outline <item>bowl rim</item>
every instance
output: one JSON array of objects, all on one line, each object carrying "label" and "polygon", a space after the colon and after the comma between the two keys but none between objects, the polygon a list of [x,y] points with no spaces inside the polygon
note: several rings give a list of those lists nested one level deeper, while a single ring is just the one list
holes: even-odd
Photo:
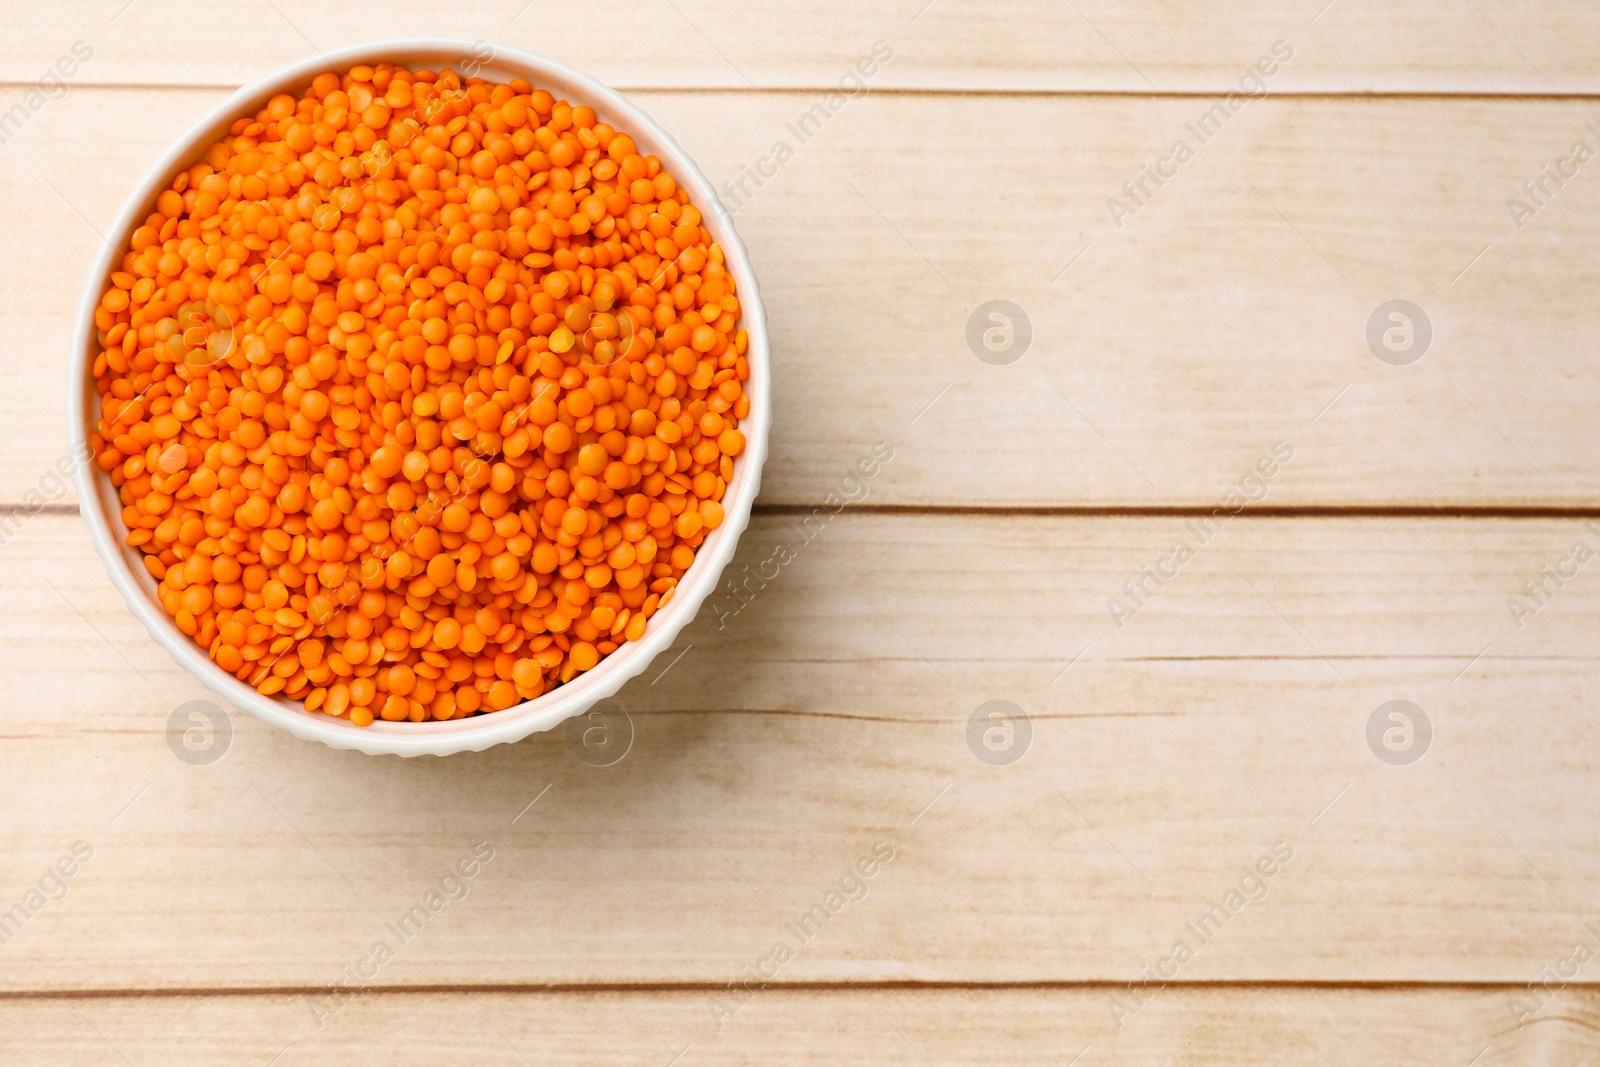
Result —
[{"label": "bowl rim", "polygon": [[[359,43],[310,56],[243,86],[196,121],[153,163],[125,200],[90,268],[78,305],[68,368],[67,417],[69,454],[82,514],[112,583],[156,642],[213,693],[300,738],[375,755],[441,755],[480,750],[550,729],[611,697],[673,643],[717,585],[749,522],[767,452],[771,396],[769,344],[764,308],[750,258],[713,186],[673,137],[634,102],[592,77],[548,56],[483,40],[432,36],[392,38]],[[414,68],[459,67],[471,58],[481,75],[497,78],[521,77],[591,108],[659,157],[701,210],[737,284],[748,343],[750,414],[741,424],[747,443],[724,499],[725,520],[699,547],[694,563],[638,641],[626,643],[589,671],[535,699],[502,711],[441,722],[375,722],[367,728],[305,709],[297,702],[265,696],[216,665],[166,614],[155,598],[156,583],[127,546],[113,486],[90,456],[94,314],[104,286],[131,233],[180,166],[189,166],[228,124],[280,91],[298,91],[322,70],[385,61]]]}]

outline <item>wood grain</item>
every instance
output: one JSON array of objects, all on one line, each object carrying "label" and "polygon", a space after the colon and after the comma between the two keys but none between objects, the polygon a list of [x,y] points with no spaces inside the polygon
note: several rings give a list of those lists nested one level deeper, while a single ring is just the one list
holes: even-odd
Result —
[{"label": "wood grain", "polygon": [[[0,123],[0,331],[0,685],[0,1060],[9,1063],[705,1063],[1511,1065],[1600,1063],[1600,989],[1592,960],[1546,1002],[1528,988],[1600,936],[1596,706],[1600,587],[1594,486],[1600,371],[1591,358],[1600,225],[1590,171],[1528,191],[1578,141],[1600,150],[1600,13],[1580,0],[1126,4],[678,0],[656,5],[390,2],[381,31],[360,8],[301,0],[223,8],[175,0],[64,0],[6,12]],[[299,58],[378,35],[446,34],[542,51],[630,92],[722,186],[761,279],[773,336],[776,417],[760,506],[723,593],[610,708],[633,736],[625,758],[601,768],[567,730],[452,760],[375,759],[301,743],[217,702],[150,640],[109,585],[53,464],[64,454],[64,357],[84,273],[124,195],[163,148],[234,87]],[[1400,299],[1425,309],[1433,339],[1415,364],[1380,362],[1366,336],[1376,308]],[[968,340],[980,306],[998,298],[1022,307],[1033,337],[1015,363],[985,363]],[[877,40],[895,55],[818,133],[801,139],[796,123]],[[1417,704],[1433,733],[1417,763],[1382,759],[1383,704]],[[1294,53],[1213,135],[1191,129],[1278,40]],[[79,40],[94,54],[41,110],[28,89]],[[1196,150],[1168,181],[1125,192],[1181,138]],[[875,479],[852,474],[877,441],[895,450]],[[755,182],[781,139],[794,158]],[[1010,721],[980,718],[991,701],[1011,702]],[[746,997],[747,967],[771,977]]]},{"label": "wood grain", "polygon": [[[1518,632],[1505,598],[1586,533],[1574,524],[1532,521],[1236,520],[1119,631],[1104,600],[1182,533],[1149,520],[890,518],[838,516],[719,631],[714,606],[620,700],[636,731],[628,758],[605,770],[581,763],[561,733],[450,760],[379,760],[299,742],[234,713],[232,747],[210,767],[180,762],[165,731],[176,708],[207,695],[146,638],[102,578],[73,517],[38,517],[13,542],[0,599],[9,692],[27,695],[5,732],[10,771],[0,784],[9,907],[79,838],[95,850],[61,902],[42,908],[2,949],[0,983],[10,990],[296,988],[332,983],[479,842],[495,852],[467,889],[381,971],[382,984],[727,982],[760,956],[882,840],[896,855],[782,970],[782,981],[1134,981],[1183,939],[1197,950],[1184,981],[1530,981],[1582,935],[1600,879],[1600,842],[1589,819],[1598,749],[1591,729],[1599,589],[1584,571]],[[1425,759],[1404,768],[1379,762],[1364,740],[1373,709],[1396,697],[1422,705],[1436,733]],[[1023,708],[1032,740],[1018,763],[982,763],[967,741],[973,710],[998,698]],[[1294,855],[1203,947],[1184,932],[1282,840]],[[781,519],[758,520],[737,565],[757,565],[779,539],[799,540]]]},{"label": "wood grain", "polygon": [[[1105,201],[1184,133],[1204,101],[1100,98],[867,97],[842,112],[736,212],[764,286],[775,351],[775,421],[764,503],[820,503],[875,441],[893,442],[899,457],[872,486],[872,504],[920,506],[1214,507],[1278,441],[1296,449],[1265,501],[1274,506],[1594,507],[1591,458],[1600,448],[1600,369],[1589,357],[1600,218],[1581,176],[1517,231],[1504,202],[1519,182],[1587,133],[1588,104],[1566,101],[1274,99],[1249,105],[1118,231]],[[11,264],[0,323],[14,341],[0,357],[9,384],[0,402],[12,459],[0,477],[0,500],[20,501],[63,451],[61,354],[86,266],[121,197],[147,163],[218,91],[75,91],[0,152],[0,191],[16,209],[0,248]],[[738,178],[814,99],[801,94],[641,94],[641,99],[718,180]],[[1369,317],[1391,298],[1420,303],[1433,325],[1430,351],[1410,367],[1380,363],[1365,340]],[[1009,367],[982,363],[967,346],[968,317],[994,297],[1020,304],[1032,322],[1032,347]],[[86,143],[101,145],[94,167],[72,165]]]},{"label": "wood grain", "polygon": [[469,0],[444,6],[412,0],[387,5],[381,27],[359,8],[290,0],[238,10],[200,7],[177,0],[70,0],[16,10],[0,78],[33,80],[78,39],[93,45],[96,54],[78,77],[104,83],[239,85],[314,52],[387,36],[443,35],[490,41],[549,54],[622,88],[830,87],[858,55],[880,39],[894,43],[898,56],[882,83],[915,89],[1005,91],[1074,90],[1126,92],[1227,90],[1275,40],[1289,41],[1298,52],[1291,85],[1312,92],[1428,91],[1593,92],[1600,84],[1591,57],[1600,43],[1600,19],[1580,0],[1393,5],[1367,0],[1302,0],[1290,6],[1259,0],[1174,6],[1157,2],[1045,4],[1019,2],[974,5],[942,0],[904,0],[875,6],[820,0],[773,6],[706,0],[640,5],[606,2],[575,7],[517,0]]},{"label": "wood grain", "polygon": [[446,989],[424,993],[364,993],[319,1029],[302,995],[98,997],[0,1002],[0,1054],[11,1064],[161,1063],[166,1065],[275,1062],[296,1067],[357,1062],[431,1066],[446,1049],[452,1059],[489,1065],[590,1062],[657,1064],[785,1064],[1024,1065],[1051,1063],[1150,1065],[1266,1063],[1296,1067],[1370,1063],[1501,1066],[1593,1063],[1600,999],[1592,990],[1562,992],[1547,1016],[1513,1031],[1505,990],[1353,990],[1168,988],[1119,1031],[1111,1027],[1106,990],[997,991],[763,990],[718,1031],[704,991],[611,993],[517,993]]}]

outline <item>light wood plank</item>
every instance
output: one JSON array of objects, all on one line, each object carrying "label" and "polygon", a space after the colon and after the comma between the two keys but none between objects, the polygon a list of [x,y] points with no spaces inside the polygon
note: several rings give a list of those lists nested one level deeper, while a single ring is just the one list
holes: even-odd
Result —
[{"label": "light wood plank", "polygon": [[[730,981],[882,839],[897,855],[783,970],[784,980],[1133,981],[1280,839],[1295,857],[1181,972],[1184,980],[1531,980],[1581,934],[1600,883],[1600,844],[1591,819],[1600,746],[1591,727],[1600,587],[1585,570],[1519,632],[1505,600],[1587,533],[1574,522],[1241,520],[1224,529],[1120,631],[1104,601],[1183,533],[1181,521],[842,517],[833,521],[721,631],[710,608],[669,655],[620,696],[638,735],[630,755],[608,770],[580,763],[559,734],[448,760],[381,760],[300,743],[235,713],[233,747],[213,766],[178,761],[164,733],[174,708],[206,694],[146,638],[105,581],[73,516],[34,518],[11,545],[0,592],[5,687],[14,697],[0,797],[7,908],[78,838],[96,849],[62,902],[41,909],[3,949],[0,982],[8,989],[298,987],[332,982],[479,841],[496,857],[383,973],[384,984]],[[1381,764],[1364,741],[1371,712],[1395,697],[1420,703],[1437,732],[1425,759],[1407,768]],[[967,746],[968,717],[992,699],[1012,700],[1031,716],[1032,747],[1010,767],[982,763]],[[747,536],[739,564],[756,565],[793,532],[778,518],[760,518]]]},{"label": "light wood plank", "polygon": [[[1600,448],[1600,365],[1588,357],[1600,247],[1600,210],[1581,176],[1518,232],[1504,203],[1518,182],[1587,133],[1588,106],[1570,102],[1276,99],[1246,109],[1119,232],[1109,221],[1105,199],[1181,134],[1202,101],[1108,99],[876,97],[851,104],[736,213],[763,282],[773,332],[776,420],[763,500],[781,504],[821,502],[875,441],[893,442],[898,457],[871,486],[873,503],[1214,507],[1279,440],[1296,450],[1266,494],[1270,505],[1592,505],[1592,457]],[[24,130],[0,158],[0,192],[15,209],[0,246],[10,264],[0,325],[11,339],[0,359],[10,386],[0,398],[0,425],[11,461],[0,475],[0,500],[19,501],[63,450],[61,353],[96,235],[146,162],[218,93],[211,91],[80,91]],[[643,94],[642,100],[717,178],[737,178],[813,99],[805,95]],[[1382,364],[1366,346],[1366,323],[1379,304],[1398,297],[1421,303],[1434,323],[1431,351],[1411,367]],[[966,346],[968,315],[997,296],[1024,306],[1033,323],[1032,349],[1010,367],[981,363]],[[103,146],[94,166],[76,164],[85,143]]]},{"label": "light wood plank", "polygon": [[801,992],[771,988],[758,992],[718,1030],[708,1005],[709,991],[563,994],[494,992],[364,993],[319,1029],[302,995],[98,997],[0,1002],[0,1050],[12,1065],[122,1062],[167,1064],[280,1063],[288,1067],[347,1063],[437,1064],[441,1057],[491,1065],[549,1062],[577,1064],[834,1064],[848,1062],[913,1065],[1080,1063],[1141,1065],[1270,1063],[1284,1067],[1368,1063],[1494,1067],[1594,1062],[1600,997],[1588,989],[1560,993],[1542,1020],[1513,1031],[1505,990],[1353,990],[1168,988],[1118,1031],[1110,1024],[1106,990],[890,991],[867,988]]},{"label": "light wood plank", "polygon": [[881,84],[912,88],[1212,91],[1229,88],[1276,39],[1297,49],[1290,85],[1316,91],[1594,90],[1600,86],[1591,58],[1600,41],[1600,21],[1582,0],[1546,0],[1521,6],[1506,0],[1397,5],[1368,0],[1306,0],[1288,6],[1264,0],[1173,6],[1156,2],[1056,4],[1015,0],[997,6],[914,0],[879,6],[820,0],[770,7],[711,0],[645,5],[602,3],[576,7],[511,0],[469,0],[444,6],[416,1],[389,4],[381,26],[361,9],[296,0],[237,11],[174,0],[70,0],[18,10],[0,78],[34,79],[77,39],[97,50],[82,77],[102,82],[240,84],[310,53],[381,37],[435,34],[493,41],[550,54],[622,87],[813,87],[831,85],[874,40],[893,42],[898,55]]}]

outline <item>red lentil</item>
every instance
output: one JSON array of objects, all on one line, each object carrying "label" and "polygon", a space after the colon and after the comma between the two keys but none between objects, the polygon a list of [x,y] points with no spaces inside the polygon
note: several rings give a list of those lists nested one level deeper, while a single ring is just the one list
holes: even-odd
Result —
[{"label": "red lentil", "polygon": [[319,74],[302,95],[278,94],[174,178],[128,244],[96,310],[99,416],[91,447],[120,494],[123,521],[177,627],[246,684],[351,722],[445,719],[504,709],[570,680],[643,632],[725,514],[721,503],[745,445],[747,346],[734,279],[688,193],[626,134],[521,79],[506,84],[381,64]]}]

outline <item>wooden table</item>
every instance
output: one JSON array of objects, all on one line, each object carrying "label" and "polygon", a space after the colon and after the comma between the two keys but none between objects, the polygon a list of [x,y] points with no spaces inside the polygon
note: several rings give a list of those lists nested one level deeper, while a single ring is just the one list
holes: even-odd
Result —
[{"label": "wooden table", "polygon": [[[1579,0],[1208,4],[797,0],[756,9],[722,0],[557,5],[509,0],[387,4],[391,17],[311,0],[229,6],[173,0],[57,0],[5,12],[1,135],[4,519],[0,628],[8,713],[0,747],[0,1059],[9,1064],[870,1063],[924,1064],[1579,1064],[1600,1054],[1600,831],[1596,827],[1600,502],[1595,493],[1600,166],[1572,153],[1600,151],[1600,15]],[[64,355],[83,274],[123,195],[164,146],[233,87],[310,52],[378,35],[442,32],[540,50],[633,94],[731,194],[771,312],[777,414],[763,495],[735,566],[759,574],[782,542],[795,556],[745,602],[717,600],[620,700],[636,735],[626,758],[605,768],[578,759],[562,731],[476,755],[405,761],[331,751],[217,710],[212,733],[183,706],[209,696],[145,635],[108,583],[54,465],[64,450]],[[80,43],[88,49],[60,98],[27,96],[32,82]],[[893,53],[851,98],[826,95],[877,41]],[[893,455],[870,480],[851,473],[880,443]]]}]

